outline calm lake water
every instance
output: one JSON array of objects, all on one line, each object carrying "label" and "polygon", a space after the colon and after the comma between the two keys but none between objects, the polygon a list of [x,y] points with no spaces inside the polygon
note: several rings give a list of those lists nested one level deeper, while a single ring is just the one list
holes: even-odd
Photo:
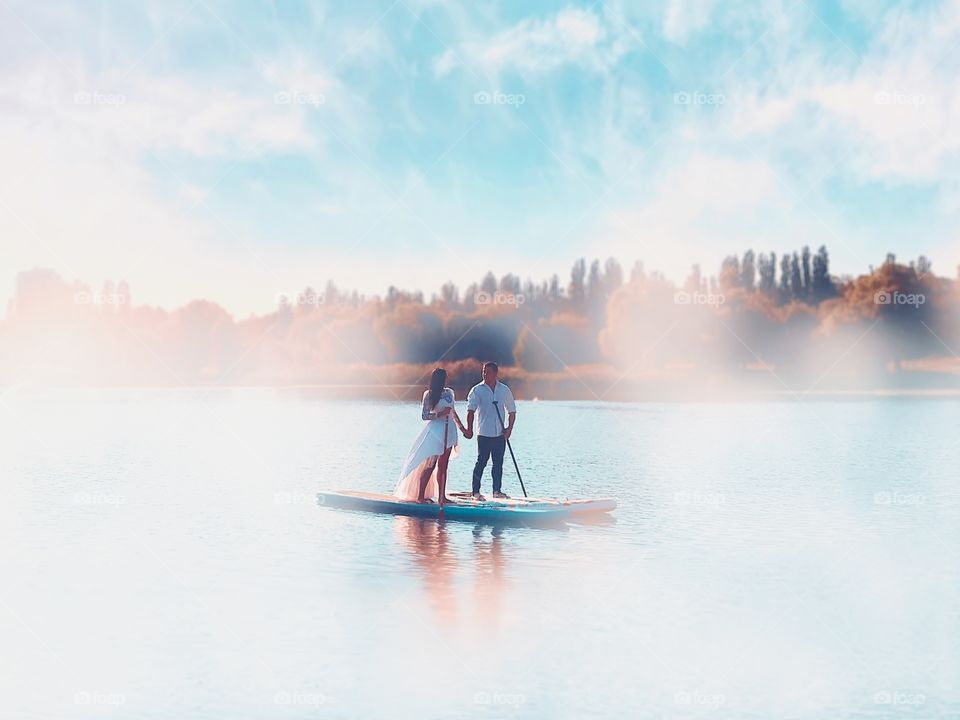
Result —
[{"label": "calm lake water", "polygon": [[[315,492],[342,487],[389,492],[419,424],[419,403],[327,401],[262,390],[201,392],[108,390],[8,394],[0,399],[0,571],[1,706],[10,718],[498,718],[685,717],[786,718],[958,717],[960,713],[960,434],[960,402],[927,400],[733,404],[521,403],[514,445],[529,493],[536,496],[617,496],[622,504],[609,523],[552,529],[502,528],[345,512],[316,506]],[[450,464],[452,490],[467,489],[476,445],[464,440],[464,454]],[[505,489],[520,494],[508,455]]]}]

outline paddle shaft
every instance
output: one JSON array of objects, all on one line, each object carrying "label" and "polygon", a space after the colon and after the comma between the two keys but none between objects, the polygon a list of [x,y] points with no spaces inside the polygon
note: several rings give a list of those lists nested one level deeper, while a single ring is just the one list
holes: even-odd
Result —
[{"label": "paddle shaft", "polygon": [[[509,438],[506,438],[506,443],[510,453],[521,487],[523,493],[525,498],[528,496],[519,469]],[[505,432],[504,422],[500,412],[498,401],[493,400],[493,404],[495,408],[498,420],[501,427],[501,431]]]}]

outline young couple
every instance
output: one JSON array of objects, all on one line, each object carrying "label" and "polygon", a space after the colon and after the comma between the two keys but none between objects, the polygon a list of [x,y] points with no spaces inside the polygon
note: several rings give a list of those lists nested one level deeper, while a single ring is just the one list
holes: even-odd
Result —
[{"label": "young couple", "polygon": [[454,391],[446,386],[447,372],[438,367],[432,373],[429,389],[423,394],[422,419],[426,422],[405,461],[394,495],[400,498],[421,503],[438,502],[441,506],[452,502],[446,495],[447,468],[450,457],[459,455],[458,429],[467,440],[473,438],[475,415],[477,419],[478,458],[473,470],[472,497],[479,500],[484,499],[480,492],[482,474],[491,456],[493,460],[493,498],[507,498],[502,491],[502,470],[505,448],[514,426],[516,415],[515,401],[509,387],[498,381],[498,365],[492,361],[483,365],[482,381],[471,389],[467,398],[467,423],[465,428],[456,412]]}]

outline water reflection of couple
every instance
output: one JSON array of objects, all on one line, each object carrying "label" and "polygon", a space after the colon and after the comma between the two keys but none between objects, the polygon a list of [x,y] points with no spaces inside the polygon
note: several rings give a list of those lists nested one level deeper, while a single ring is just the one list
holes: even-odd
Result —
[{"label": "water reflection of couple", "polygon": [[[471,389],[467,398],[467,422],[465,427],[456,412],[454,391],[446,386],[447,372],[440,367],[433,371],[429,387],[423,395],[422,418],[425,422],[405,461],[394,494],[402,499],[419,502],[438,502],[441,506],[452,502],[446,495],[447,469],[450,457],[459,455],[459,430],[467,440],[474,436],[474,418],[476,414],[478,457],[473,471],[472,498],[484,500],[480,492],[482,474],[491,456],[493,460],[493,498],[507,498],[502,491],[502,470],[505,448],[514,426],[516,415],[516,406],[510,388],[498,381],[498,365],[489,361],[483,367],[483,380]],[[501,407],[507,411],[506,427],[501,412]]]},{"label": "water reflection of couple", "polygon": [[[466,618],[490,618],[477,626],[486,634],[496,630],[498,621],[501,617],[501,599],[506,587],[507,575],[506,571],[507,555],[503,540],[504,528],[475,525],[472,532],[473,544],[468,563],[457,553],[457,544],[449,536],[449,525],[415,517],[396,516],[394,528],[399,541],[412,555],[415,565],[422,577],[424,590],[437,617],[445,623],[454,623],[461,612]],[[472,570],[474,586],[467,594],[470,604],[465,604],[457,593],[458,584],[467,581]]]}]

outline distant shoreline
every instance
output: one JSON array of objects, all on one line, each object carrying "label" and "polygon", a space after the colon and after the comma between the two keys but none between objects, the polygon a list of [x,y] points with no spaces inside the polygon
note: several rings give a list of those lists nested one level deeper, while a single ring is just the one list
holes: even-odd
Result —
[{"label": "distant shoreline", "polygon": [[[17,388],[16,392],[25,394],[63,392],[71,393],[129,391],[207,393],[246,391],[270,391],[278,393],[302,393],[335,400],[417,402],[425,386],[413,384],[300,384],[285,385],[247,384],[225,385],[195,385],[131,384],[85,385],[75,384],[53,385],[0,385],[0,391],[6,393]],[[519,402],[573,402],[619,404],[724,402],[737,404],[742,403],[808,400],[825,401],[879,399],[918,399],[947,400],[960,399],[960,388],[882,388],[878,389],[793,391],[787,390],[761,390],[737,393],[735,398],[728,394],[705,394],[697,397],[665,390],[647,397],[612,397],[595,398],[580,396],[517,396]]]}]

